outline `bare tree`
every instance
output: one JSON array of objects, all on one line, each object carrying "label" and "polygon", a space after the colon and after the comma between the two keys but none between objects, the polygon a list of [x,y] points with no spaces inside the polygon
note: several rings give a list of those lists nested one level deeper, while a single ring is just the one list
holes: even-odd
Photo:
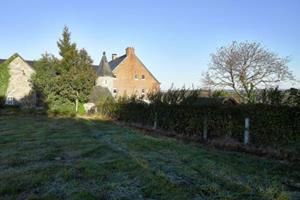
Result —
[{"label": "bare tree", "polygon": [[211,54],[211,63],[208,71],[205,75],[204,80],[217,87],[228,88],[232,88],[241,99],[246,102],[253,102],[255,98],[255,93],[257,88],[265,87],[269,87],[279,83],[280,81],[289,80],[293,80],[293,75],[289,70],[287,64],[290,60],[287,58],[281,58],[276,54],[264,48],[260,43],[239,42],[233,42],[230,46],[219,48],[215,54]]}]

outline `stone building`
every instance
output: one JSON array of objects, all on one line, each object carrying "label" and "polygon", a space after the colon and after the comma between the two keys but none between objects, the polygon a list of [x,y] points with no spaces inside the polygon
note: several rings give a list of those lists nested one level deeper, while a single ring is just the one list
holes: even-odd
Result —
[{"label": "stone building", "polygon": [[[147,93],[151,91],[160,89],[160,83],[139,59],[135,54],[133,47],[126,48],[126,54],[119,57],[115,54],[113,54],[112,59],[109,63],[104,52],[100,64],[93,66],[98,77],[96,81],[96,85],[106,88],[115,96],[119,96],[128,95],[126,96],[136,95],[139,97],[145,98]],[[20,55],[16,54],[8,59],[0,59],[0,67],[7,66],[9,73],[9,78],[7,90],[5,94],[5,105],[20,105],[26,107],[31,107],[36,105],[37,98],[35,93],[34,93],[31,81],[31,76],[35,73],[34,66],[35,61],[24,60]]]},{"label": "stone building", "polygon": [[146,98],[147,93],[160,89],[160,83],[140,60],[135,53],[134,48],[128,47],[125,54],[119,57],[115,54],[112,55],[112,59],[109,63],[106,56],[104,52],[99,66],[95,66],[98,76],[97,80],[96,85],[108,88],[114,96],[127,96],[136,95],[142,98]]},{"label": "stone building", "polygon": [[7,66],[9,74],[9,78],[8,85],[5,97],[5,105],[20,105],[24,107],[31,107],[35,105],[36,101],[36,97],[34,92],[32,88],[31,77],[35,72],[35,71],[32,66],[32,61],[25,61],[22,57],[17,54],[15,54],[10,58],[6,60],[0,59],[0,66],[4,67],[4,63]]}]

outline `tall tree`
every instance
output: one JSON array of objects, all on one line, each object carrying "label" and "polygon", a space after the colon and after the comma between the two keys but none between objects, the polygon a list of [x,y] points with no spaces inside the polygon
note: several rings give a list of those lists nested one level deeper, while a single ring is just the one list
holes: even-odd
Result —
[{"label": "tall tree", "polygon": [[96,79],[96,73],[92,66],[92,60],[85,49],[77,50],[76,44],[71,42],[71,34],[68,28],[65,27],[61,38],[57,43],[61,57],[61,59],[56,58],[52,55],[45,54],[37,63],[37,72],[34,76],[33,81],[36,88],[44,94],[47,103],[51,108],[51,105],[59,106],[64,104],[69,105],[75,105],[76,111],[77,111],[79,102],[83,103],[88,101],[88,98]]},{"label": "tall tree", "polygon": [[[78,53],[76,57],[76,61],[75,63],[70,69],[69,73],[72,78],[71,87],[72,89],[75,93],[76,97],[75,102],[77,102],[76,105],[78,105],[78,101],[83,102],[89,101],[88,100],[88,98],[94,85],[96,77],[96,74],[92,67],[92,60],[85,49],[81,49]],[[76,109],[77,111],[77,106]]]},{"label": "tall tree", "polygon": [[61,62],[61,66],[60,64],[58,70],[59,73],[63,73],[64,71],[68,71],[72,65],[74,65],[77,54],[76,44],[71,42],[71,33],[68,28],[69,27],[65,26],[63,32],[62,37],[57,43],[59,50],[59,54],[62,58]]},{"label": "tall tree", "polygon": [[290,59],[280,57],[276,54],[264,48],[260,43],[239,42],[233,42],[231,45],[219,48],[215,54],[211,54],[211,61],[209,69],[206,75],[210,80],[205,80],[217,87],[228,88],[232,88],[241,99],[246,102],[251,102],[255,101],[256,88],[265,87],[269,87],[277,84],[281,81],[289,80],[293,79],[293,75],[289,70],[287,64]]}]

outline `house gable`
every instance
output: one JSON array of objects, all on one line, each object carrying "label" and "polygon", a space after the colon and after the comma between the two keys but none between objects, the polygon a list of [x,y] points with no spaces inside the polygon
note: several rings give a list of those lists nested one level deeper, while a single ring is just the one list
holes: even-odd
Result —
[{"label": "house gable", "polygon": [[125,95],[129,96],[134,95],[140,96],[145,95],[153,90],[159,90],[160,84],[150,71],[146,67],[135,54],[133,48],[127,48],[126,53],[122,58],[121,60],[117,61],[119,64],[114,67],[113,72],[116,76],[116,80],[114,80],[114,86],[118,92],[118,95],[122,96]]},{"label": "house gable", "polygon": [[36,100],[34,99],[36,98],[30,99],[34,96],[31,81],[31,77],[35,72],[35,71],[22,57],[17,54],[15,54],[13,58],[9,63],[8,65],[9,75],[9,80],[6,95],[5,105],[26,104],[34,104],[34,103],[33,99]]}]

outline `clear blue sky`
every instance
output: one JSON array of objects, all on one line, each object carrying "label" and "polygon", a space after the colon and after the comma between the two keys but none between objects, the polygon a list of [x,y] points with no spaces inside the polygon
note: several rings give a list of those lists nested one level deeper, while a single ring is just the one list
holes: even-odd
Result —
[{"label": "clear blue sky", "polygon": [[[68,25],[72,33],[72,39],[77,43],[78,47],[87,49],[95,63],[99,63],[101,55],[104,50],[110,55],[112,53],[123,54],[127,46],[134,46],[137,54],[144,63],[162,83],[162,88],[168,88],[173,82],[177,88],[185,84],[189,88],[193,83],[196,88],[201,85],[201,73],[206,70],[209,62],[209,54],[215,51],[218,47],[228,44],[232,41],[254,41],[261,42],[268,48],[283,56],[289,56],[293,59],[289,64],[290,68],[299,79],[300,75],[300,0],[294,0],[177,0],[115,0],[111,1],[89,0],[74,1],[52,0],[2,0],[0,7],[1,12],[0,23],[0,58],[6,58],[17,52],[27,59],[38,59],[42,53],[47,52],[57,55],[57,49],[56,42],[61,35],[64,25]],[[298,83],[295,87],[300,87]]]}]

